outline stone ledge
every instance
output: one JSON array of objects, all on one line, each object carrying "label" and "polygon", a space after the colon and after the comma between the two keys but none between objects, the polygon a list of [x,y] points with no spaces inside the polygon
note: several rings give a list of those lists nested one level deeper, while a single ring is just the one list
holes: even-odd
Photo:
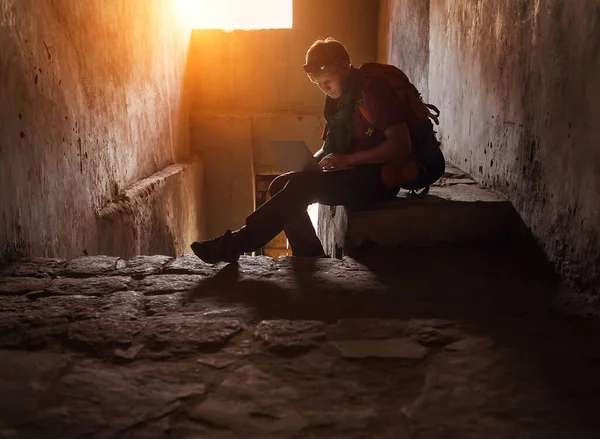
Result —
[{"label": "stone ledge", "polygon": [[156,194],[159,189],[165,184],[168,179],[182,172],[186,169],[187,165],[183,164],[174,164],[146,178],[140,180],[130,186],[120,194],[115,201],[110,202],[96,212],[97,216],[104,219],[111,219],[125,213],[134,211],[138,204],[144,202],[149,198]]},{"label": "stone ledge", "polygon": [[189,243],[205,237],[203,214],[204,207],[203,163],[195,158],[192,162],[172,165],[128,187],[111,202],[95,212],[98,238],[97,246],[92,250],[93,254],[117,255],[127,259],[139,255],[158,255],[173,256],[189,251]]},{"label": "stone ledge", "polygon": [[445,175],[430,191],[428,196],[420,198],[408,196],[406,191],[401,191],[395,200],[376,204],[368,210],[350,212],[343,206],[332,207],[320,205],[318,233],[327,254],[336,257],[356,253],[359,249],[368,244],[391,247],[398,246],[425,247],[443,244],[461,244],[496,243],[522,239],[528,235],[526,228],[511,203],[502,196],[483,187],[457,168],[449,165]]}]

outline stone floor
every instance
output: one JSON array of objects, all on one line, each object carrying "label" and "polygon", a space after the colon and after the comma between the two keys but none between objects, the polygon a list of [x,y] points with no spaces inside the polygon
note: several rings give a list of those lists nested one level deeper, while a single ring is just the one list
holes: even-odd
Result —
[{"label": "stone floor", "polygon": [[459,247],[410,250],[393,256],[374,253],[350,260],[244,257],[239,264],[210,266],[189,255],[173,258],[161,256],[139,257],[127,261],[106,257],[88,257],[70,261],[31,259],[3,270],[0,285],[0,438],[411,438],[418,439],[513,438],[600,438],[600,374],[599,321],[559,313],[553,304],[559,288],[534,249]]}]

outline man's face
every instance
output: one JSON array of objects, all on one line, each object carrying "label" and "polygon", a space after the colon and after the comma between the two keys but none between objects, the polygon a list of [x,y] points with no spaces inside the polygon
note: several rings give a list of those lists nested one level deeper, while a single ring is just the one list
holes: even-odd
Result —
[{"label": "man's face", "polygon": [[341,97],[343,90],[343,76],[339,73],[323,73],[313,79],[313,81],[319,88],[322,92],[333,99],[338,99]]}]

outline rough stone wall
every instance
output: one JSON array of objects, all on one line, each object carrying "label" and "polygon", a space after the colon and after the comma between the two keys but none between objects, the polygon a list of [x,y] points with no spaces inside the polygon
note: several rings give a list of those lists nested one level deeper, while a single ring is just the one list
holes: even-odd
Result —
[{"label": "rough stone wall", "polygon": [[205,164],[206,210],[207,234],[212,236],[222,233],[224,229],[240,227],[254,208],[253,177],[256,173],[271,174],[281,172],[266,152],[265,144],[270,140],[304,140],[314,152],[321,147],[320,133],[322,129],[324,96],[315,85],[311,84],[302,68],[306,51],[317,38],[336,37],[346,45],[354,63],[358,65],[376,59],[377,37],[378,3],[372,0],[302,0],[294,2],[294,23],[292,29],[224,32],[220,31],[198,30],[193,32],[190,53],[191,75],[194,79],[192,133],[192,148],[200,153]]},{"label": "rough stone wall", "polygon": [[582,291],[600,294],[600,132],[596,104],[600,98],[600,1],[574,2],[555,0],[506,1],[494,4],[488,2],[433,0],[432,4],[430,92],[443,106],[442,133],[449,158],[509,196],[563,275]]},{"label": "rough stone wall", "polygon": [[[430,0],[429,99],[442,109],[440,132],[445,153],[451,161],[508,196],[565,278],[580,290],[597,297],[600,290],[600,129],[595,103],[600,99],[600,1],[594,0],[577,2],[560,0],[506,0],[501,2],[454,0]],[[410,29],[418,24],[403,22],[415,14],[399,11],[390,13],[391,20],[402,20],[397,27]],[[388,45],[394,46],[394,36],[390,35]]]},{"label": "rough stone wall", "polygon": [[[109,2],[94,0],[0,0],[0,191],[0,242],[3,258],[19,255],[59,256],[68,258],[87,253],[118,253],[119,249],[106,244],[105,232],[99,235],[97,212],[120,196],[126,188],[187,156],[189,152],[188,113],[182,89],[190,34],[174,14],[171,0],[116,0]],[[162,219],[177,233],[192,223],[178,224],[183,215],[176,213]],[[167,251],[173,243],[166,238],[162,246]]]},{"label": "rough stone wall", "polygon": [[381,0],[379,14],[378,57],[378,61],[394,65],[402,69],[426,100],[428,96],[429,58],[429,26],[430,20],[429,16],[430,0]]}]

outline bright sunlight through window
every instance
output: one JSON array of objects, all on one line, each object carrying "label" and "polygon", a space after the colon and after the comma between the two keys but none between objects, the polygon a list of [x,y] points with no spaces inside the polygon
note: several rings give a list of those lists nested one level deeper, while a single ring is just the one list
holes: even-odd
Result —
[{"label": "bright sunlight through window", "polygon": [[191,27],[195,29],[219,29],[229,31],[236,30],[281,29],[291,28],[293,19],[292,4],[293,0],[175,0],[182,18]]}]

